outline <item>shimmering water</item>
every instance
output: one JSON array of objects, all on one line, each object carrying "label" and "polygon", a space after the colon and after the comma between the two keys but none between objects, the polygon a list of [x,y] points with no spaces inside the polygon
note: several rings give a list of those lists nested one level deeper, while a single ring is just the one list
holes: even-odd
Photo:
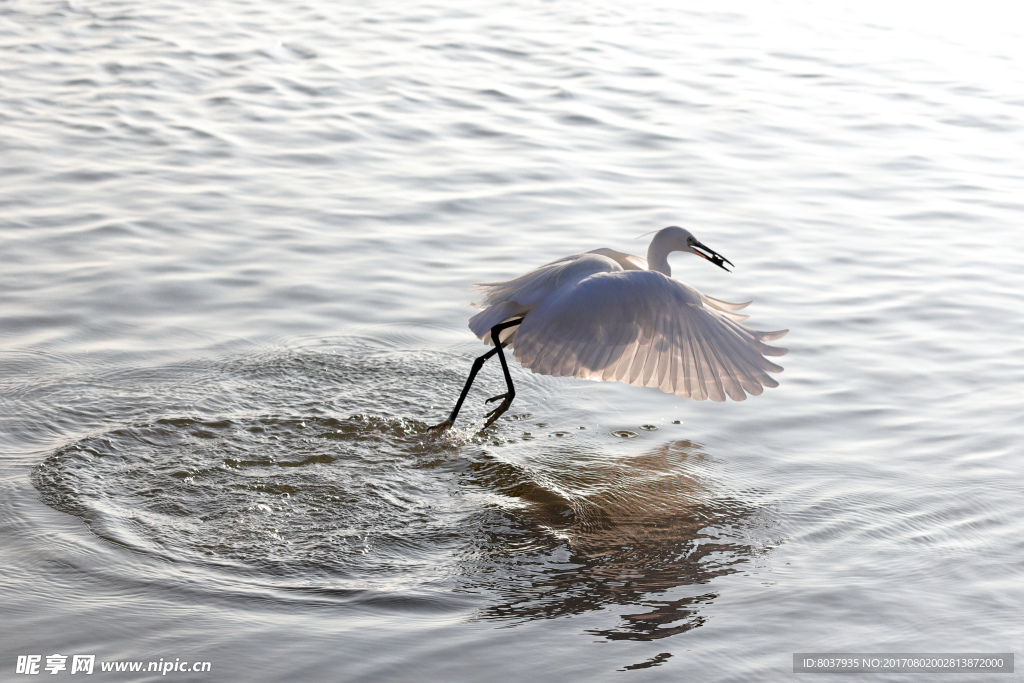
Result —
[{"label": "shimmering water", "polygon": [[[1023,269],[1024,52],[1019,16],[978,2],[961,12],[886,3],[848,8],[801,2],[730,4],[708,12],[671,2],[346,5],[317,1],[211,3],[17,0],[0,5],[0,545],[0,667],[12,677],[18,654],[96,654],[98,660],[209,660],[217,680],[777,680],[791,675],[793,651],[1021,652],[1024,591]],[[738,265],[733,274],[676,255],[674,274],[717,298],[754,301],[753,327],[791,329],[780,387],[743,403],[700,403],[633,387],[550,378],[512,368],[519,395],[510,413],[482,434],[483,400],[503,387],[496,367],[485,370],[453,438],[431,443],[422,430],[445,417],[480,346],[465,327],[474,281],[506,278],[562,255],[604,246],[644,254],[649,230],[680,223]]]}]

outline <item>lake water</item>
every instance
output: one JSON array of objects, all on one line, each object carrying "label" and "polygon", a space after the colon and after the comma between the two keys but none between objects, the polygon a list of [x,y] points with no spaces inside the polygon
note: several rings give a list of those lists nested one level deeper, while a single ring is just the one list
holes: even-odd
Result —
[{"label": "lake water", "polygon": [[[14,0],[0,4],[0,588],[3,679],[15,676],[17,656],[95,654],[99,676],[121,680],[785,680],[796,652],[1024,652],[1024,587],[1024,299],[1024,25],[1011,9],[984,1],[958,11],[900,3],[720,3],[714,11],[673,2],[337,3],[323,1]],[[790,328],[779,387],[742,403],[688,402],[655,390],[535,375],[512,364],[519,397],[504,417],[480,435],[486,399],[504,386],[496,363],[485,369],[451,438],[432,443],[422,432],[446,416],[481,345],[466,328],[474,282],[507,278],[563,255],[605,246],[644,255],[650,230],[680,223],[737,265],[733,274],[677,253],[673,274],[718,299],[748,301],[755,329]],[[99,661],[210,661],[212,674],[101,674]]]}]

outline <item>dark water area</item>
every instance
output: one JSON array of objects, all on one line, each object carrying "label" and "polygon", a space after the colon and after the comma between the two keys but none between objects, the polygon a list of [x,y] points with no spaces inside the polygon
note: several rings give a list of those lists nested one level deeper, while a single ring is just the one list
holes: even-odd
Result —
[{"label": "dark water area", "polygon": [[[1017,10],[993,4],[962,11],[906,5],[730,4],[712,12],[652,1],[628,6],[529,2],[487,8],[456,2],[380,7],[313,2],[196,4],[74,1],[0,5],[0,599],[0,680],[15,679],[18,656],[49,655],[95,654],[97,676],[131,680],[785,680],[795,652],[1021,652],[1024,577],[1023,266],[1024,49]],[[511,364],[518,395],[510,411],[484,432],[485,399],[505,386],[497,366],[485,368],[452,433],[433,440],[424,431],[446,416],[481,345],[466,328],[474,282],[508,278],[563,255],[604,247],[644,255],[650,230],[679,223],[737,264],[733,274],[675,254],[672,273],[716,299],[749,301],[752,328],[790,329],[779,387],[739,404],[686,401],[654,390],[538,375]],[[100,662],[209,661],[210,673],[102,673]]]}]

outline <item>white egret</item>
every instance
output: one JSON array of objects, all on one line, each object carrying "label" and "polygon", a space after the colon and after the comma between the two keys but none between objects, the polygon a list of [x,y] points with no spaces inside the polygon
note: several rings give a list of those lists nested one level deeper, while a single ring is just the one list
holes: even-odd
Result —
[{"label": "white egret", "polygon": [[766,373],[784,369],[764,357],[785,355],[787,350],[762,343],[782,337],[788,330],[761,333],[741,324],[748,316],[736,312],[751,303],[734,304],[714,299],[671,277],[668,254],[679,251],[695,254],[728,271],[724,264],[733,264],[680,227],[672,226],[658,231],[650,243],[646,259],[605,248],[564,257],[507,281],[477,284],[484,293],[483,310],[470,318],[469,328],[487,344],[496,347],[475,360],[458,401],[447,420],[430,429],[437,433],[452,426],[478,371],[489,357],[498,354],[508,391],[487,401],[503,400],[488,414],[485,429],[507,410],[516,395],[502,347],[512,347],[519,364],[537,373],[652,387],[685,398],[738,401],[779,384]]}]

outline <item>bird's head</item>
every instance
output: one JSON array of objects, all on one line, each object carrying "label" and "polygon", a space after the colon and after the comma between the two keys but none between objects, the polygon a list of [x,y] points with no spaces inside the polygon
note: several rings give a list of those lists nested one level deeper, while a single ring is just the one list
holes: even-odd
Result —
[{"label": "bird's head", "polygon": [[653,240],[661,242],[666,252],[677,251],[682,251],[694,254],[730,272],[725,263],[735,267],[733,263],[700,242],[688,230],[675,226],[670,226],[659,231]]}]

